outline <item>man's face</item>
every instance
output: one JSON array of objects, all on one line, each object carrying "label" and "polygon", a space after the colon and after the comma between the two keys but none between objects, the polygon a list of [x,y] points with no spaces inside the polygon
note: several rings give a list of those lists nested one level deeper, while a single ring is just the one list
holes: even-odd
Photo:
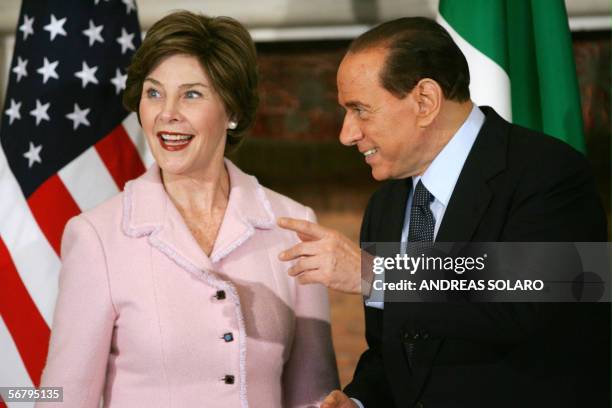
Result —
[{"label": "man's face", "polygon": [[347,146],[356,145],[372,169],[372,176],[377,180],[405,178],[425,171],[422,154],[425,147],[423,133],[418,124],[418,113],[419,107],[414,90],[401,100],[382,87],[379,78],[379,71],[384,65],[386,50],[382,48],[373,48],[355,53],[348,53],[342,61],[337,74],[338,102],[346,111],[342,129],[339,138],[342,143]]}]

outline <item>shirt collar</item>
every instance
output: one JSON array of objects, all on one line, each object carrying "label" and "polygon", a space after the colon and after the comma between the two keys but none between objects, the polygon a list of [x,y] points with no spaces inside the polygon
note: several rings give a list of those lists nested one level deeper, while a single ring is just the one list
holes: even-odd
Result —
[{"label": "shirt collar", "polygon": [[481,128],[485,120],[485,116],[475,103],[472,109],[466,120],[455,134],[434,159],[422,176],[412,177],[413,191],[420,179],[424,185],[432,195],[446,207],[447,206],[463,166]]}]

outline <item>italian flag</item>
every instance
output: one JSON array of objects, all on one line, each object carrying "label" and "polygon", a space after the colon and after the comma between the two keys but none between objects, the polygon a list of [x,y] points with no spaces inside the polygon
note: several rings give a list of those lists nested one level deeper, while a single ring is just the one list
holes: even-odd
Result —
[{"label": "italian flag", "polygon": [[472,100],[478,104],[491,106],[506,120],[533,129],[538,130],[565,141],[581,152],[585,152],[580,100],[567,14],[563,0],[440,0],[437,20],[451,35],[465,55],[469,65],[471,82],[470,89]]}]

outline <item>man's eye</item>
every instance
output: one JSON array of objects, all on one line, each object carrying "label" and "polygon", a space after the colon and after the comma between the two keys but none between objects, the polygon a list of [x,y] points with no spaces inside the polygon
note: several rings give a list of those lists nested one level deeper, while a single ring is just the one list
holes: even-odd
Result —
[{"label": "man's eye", "polygon": [[201,97],[201,93],[197,91],[191,90],[190,90],[186,92],[185,95],[188,99],[192,99]]},{"label": "man's eye", "polygon": [[146,93],[147,97],[152,98],[156,98],[160,96],[160,93],[155,89],[151,88],[146,91]]}]

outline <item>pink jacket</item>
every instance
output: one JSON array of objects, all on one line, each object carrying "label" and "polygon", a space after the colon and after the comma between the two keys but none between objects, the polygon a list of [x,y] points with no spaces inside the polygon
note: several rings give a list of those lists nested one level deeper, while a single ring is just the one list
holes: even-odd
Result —
[{"label": "pink jacket", "polygon": [[143,176],[126,184],[125,191],[93,210],[73,218],[66,227],[62,244],[62,270],[48,358],[41,386],[63,386],[64,402],[60,407],[97,408],[102,396],[106,407],[178,407],[241,407],[245,408],[308,407],[316,403],[338,384],[330,332],[327,290],[319,285],[300,285],[285,273],[289,265],[277,260],[278,253],[297,242],[296,234],[277,228],[275,218],[281,215],[315,220],[312,210],[259,185],[256,179],[226,160],[231,187],[227,208],[210,259],[200,248],[164,190],[158,166],[153,166]]}]

